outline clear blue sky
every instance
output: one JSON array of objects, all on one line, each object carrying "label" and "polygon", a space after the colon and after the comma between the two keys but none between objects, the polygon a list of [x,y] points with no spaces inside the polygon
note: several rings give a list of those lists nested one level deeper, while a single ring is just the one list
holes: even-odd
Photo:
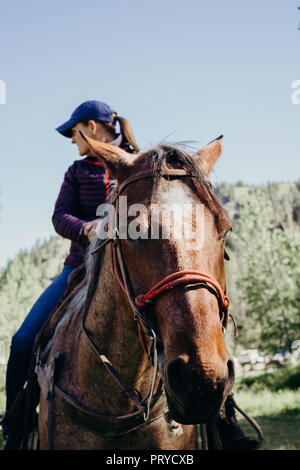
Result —
[{"label": "clear blue sky", "polygon": [[139,144],[144,147],[157,143],[170,134],[169,141],[196,141],[199,148],[220,134],[224,134],[224,149],[222,159],[215,167],[213,182],[241,180],[250,184],[299,180],[300,132],[300,105],[291,104],[291,83],[300,78],[299,58],[300,44],[298,1],[185,0],[128,0],[124,1],[78,0],[59,1],[31,0],[24,2],[12,0],[2,4],[0,14],[0,79],[6,83],[6,105],[0,104],[0,154],[1,162],[0,185],[0,266],[23,248],[30,248],[37,238],[44,239],[54,234],[51,221],[54,204],[67,167],[77,158],[76,147],[53,130],[66,120],[77,105],[88,99],[99,99],[107,102],[130,121]]}]

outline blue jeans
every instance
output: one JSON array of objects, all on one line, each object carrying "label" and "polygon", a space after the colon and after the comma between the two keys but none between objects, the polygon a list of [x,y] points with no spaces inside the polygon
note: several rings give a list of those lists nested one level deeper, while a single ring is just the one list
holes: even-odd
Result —
[{"label": "blue jeans", "polygon": [[62,271],[41,295],[35,303],[19,329],[14,335],[11,342],[10,354],[7,366],[6,377],[6,411],[11,406],[19,390],[21,390],[27,377],[29,367],[34,343],[36,337],[52,311],[59,302],[62,297],[67,285],[68,277],[75,267],[69,265],[65,265]]}]

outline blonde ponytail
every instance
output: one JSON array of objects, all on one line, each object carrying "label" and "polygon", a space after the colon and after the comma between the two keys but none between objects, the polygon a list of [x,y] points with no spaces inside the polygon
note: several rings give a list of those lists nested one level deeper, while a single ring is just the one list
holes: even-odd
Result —
[{"label": "blonde ponytail", "polygon": [[131,127],[129,123],[126,119],[115,114],[114,113],[113,117],[115,121],[118,121],[120,128],[121,133],[124,138],[133,148],[136,152],[139,152],[139,148],[137,144]]}]

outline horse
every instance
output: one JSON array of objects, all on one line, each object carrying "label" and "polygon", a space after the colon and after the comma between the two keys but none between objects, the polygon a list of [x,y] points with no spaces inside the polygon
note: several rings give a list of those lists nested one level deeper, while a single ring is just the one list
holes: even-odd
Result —
[{"label": "horse", "polygon": [[[111,202],[108,220],[104,219],[102,227],[105,238],[95,236],[86,255],[84,278],[54,313],[49,325],[55,325],[55,331],[39,352],[36,368],[41,391],[38,422],[40,449],[123,450],[188,450],[196,448],[196,425],[213,421],[219,414],[234,383],[234,361],[226,346],[225,335],[229,313],[229,300],[226,294],[225,256],[225,237],[231,226],[230,220],[214,194],[209,175],[222,150],[222,135],[194,154],[190,153],[183,146],[175,144],[161,144],[133,155],[117,147],[91,139],[81,133],[112,181],[118,183]],[[151,237],[151,208],[171,203],[181,208],[188,204],[201,207],[201,235],[194,212],[184,213],[184,222],[191,230],[197,228],[192,243],[171,233],[164,237]],[[135,207],[135,212],[129,210],[126,217],[120,216],[125,197],[129,208]],[[140,236],[128,236],[130,224],[140,229]],[[157,217],[159,231],[166,229],[166,217]]]}]

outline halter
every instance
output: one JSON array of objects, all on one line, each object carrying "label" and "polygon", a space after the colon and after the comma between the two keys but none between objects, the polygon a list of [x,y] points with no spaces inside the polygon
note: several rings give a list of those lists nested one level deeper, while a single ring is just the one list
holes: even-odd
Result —
[{"label": "halter", "polygon": [[[125,392],[130,399],[133,400],[138,410],[144,412],[144,418],[145,422],[149,420],[151,405],[157,402],[162,390],[162,380],[161,378],[155,395],[154,391],[157,375],[157,350],[156,343],[157,337],[153,326],[147,317],[147,310],[150,304],[154,302],[156,298],[166,291],[173,289],[180,285],[185,285],[193,283],[200,284],[206,288],[217,297],[220,313],[220,320],[224,331],[227,325],[228,317],[229,300],[218,281],[208,274],[193,270],[184,270],[176,272],[164,278],[144,294],[135,295],[128,274],[126,264],[124,260],[117,222],[119,219],[119,196],[127,186],[143,179],[149,178],[153,178],[153,170],[138,173],[129,177],[122,182],[115,194],[112,203],[115,207],[114,227],[110,235],[91,253],[94,254],[102,249],[106,245],[111,242],[113,243],[113,257],[115,276],[121,288],[126,295],[133,311],[134,317],[138,322],[139,335],[142,346],[154,368],[152,381],[150,390],[147,396],[141,400],[138,394],[127,385],[104,355],[100,353],[85,327],[85,320],[87,313],[88,307],[83,318],[82,328],[88,340],[96,353],[109,372]],[[185,177],[193,177],[193,175],[185,170],[179,169],[164,169],[159,174],[165,178],[170,177],[180,178]],[[143,336],[143,333],[151,338],[151,346],[147,350]]]}]

